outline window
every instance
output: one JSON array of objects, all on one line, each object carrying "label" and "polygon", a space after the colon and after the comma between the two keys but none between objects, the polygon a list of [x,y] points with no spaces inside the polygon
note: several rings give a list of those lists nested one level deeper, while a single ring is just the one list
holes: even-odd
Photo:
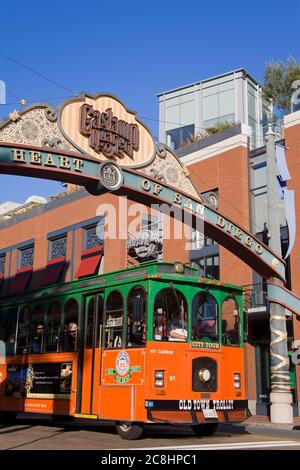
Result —
[{"label": "window", "polygon": [[217,303],[213,296],[207,292],[203,291],[198,293],[194,298],[192,304],[192,341],[199,341],[218,342],[218,310]]},{"label": "window", "polygon": [[93,333],[94,321],[95,301],[95,297],[94,297],[89,301],[88,305],[87,312],[86,338],[86,345],[85,343],[86,348],[92,348],[93,342]]},{"label": "window", "polygon": [[210,278],[218,280],[220,276],[219,265],[219,255],[214,255],[212,256],[207,256],[195,259],[193,259],[193,263],[194,262],[198,265],[200,270],[200,274],[204,277]]},{"label": "window", "polygon": [[16,274],[13,278],[11,283],[10,290],[10,294],[14,294],[24,292],[29,285],[32,274],[33,263],[34,259],[34,245],[29,245],[20,249],[19,248],[18,257],[18,266]]},{"label": "window", "polygon": [[101,261],[103,254],[103,241],[104,219],[101,219],[98,224],[91,225],[84,228],[83,245],[83,251],[80,265],[77,271],[76,276],[78,278],[89,276],[97,274],[101,271]]},{"label": "window", "polygon": [[156,296],[154,304],[154,315],[153,324],[154,330],[153,334],[155,340],[182,341],[187,341],[188,334],[187,315],[187,303],[183,294],[175,288],[164,288]]},{"label": "window", "polygon": [[67,235],[65,233],[64,235],[51,239],[49,239],[49,249],[48,260],[52,260],[60,258],[65,258],[66,256],[67,239]]},{"label": "window", "polygon": [[121,348],[122,344],[123,330],[123,299],[121,294],[117,291],[112,291],[109,295],[106,302],[106,313],[105,336],[105,344],[106,348]]},{"label": "window", "polygon": [[[86,333],[85,348],[92,348],[93,344],[97,347],[101,347],[102,339],[103,317],[103,300],[102,296],[97,296],[99,297],[94,296],[89,300],[87,309],[86,328]],[[94,334],[95,336],[94,344],[93,342]],[[98,311],[96,313],[96,307]]]},{"label": "window", "polygon": [[92,248],[98,247],[99,245],[103,245],[103,232],[104,228],[103,224],[103,220],[100,220],[98,224],[94,224],[90,226],[84,228],[83,246],[83,250],[89,250]]},{"label": "window", "polygon": [[34,253],[34,245],[32,245],[23,248],[19,250],[18,267],[18,269],[20,269],[28,267],[33,267]]},{"label": "window", "polygon": [[6,258],[5,254],[0,256],[0,277],[3,277],[5,273],[5,258]]},{"label": "window", "polygon": [[190,251],[203,249],[205,238],[203,233],[194,229],[191,229],[191,241],[189,245],[189,247]]},{"label": "window", "polygon": [[211,246],[215,244],[217,243],[212,239],[206,236],[205,237],[205,246]]},{"label": "window", "polygon": [[15,355],[16,331],[17,318],[18,310],[17,306],[12,308],[4,309],[0,310],[0,340],[5,343],[5,356]]},{"label": "window", "polygon": [[236,301],[233,297],[229,297],[224,300],[222,307],[222,341],[224,345],[231,346],[239,346],[240,342],[240,316],[239,307]]},{"label": "window", "polygon": [[29,344],[30,328],[30,324],[31,312],[30,308],[26,306],[21,311],[19,315],[18,321],[17,344],[16,350],[17,354],[28,354],[29,352]]},{"label": "window", "polygon": [[31,324],[30,331],[31,329],[30,342],[30,352],[35,354],[36,353],[42,353],[44,344],[44,306],[45,305],[41,304],[34,308],[31,319]]},{"label": "window", "polygon": [[182,126],[184,127],[179,127],[175,129],[167,131],[167,145],[168,145],[174,150],[178,149],[183,143],[195,135],[195,127],[193,123],[192,125]]},{"label": "window", "polygon": [[138,286],[133,288],[130,292],[128,296],[127,303],[127,325],[126,342],[126,346],[131,347],[138,347],[145,346],[146,340],[146,294],[145,290],[141,287]]},{"label": "window", "polygon": [[256,90],[254,86],[248,82],[248,115],[256,124],[256,101],[257,103],[256,94]]},{"label": "window", "polygon": [[234,85],[233,79],[224,83],[217,84],[216,82],[204,88],[202,92],[203,98],[202,103],[203,125],[204,128],[209,128],[225,122],[233,122],[235,119],[235,108]]},{"label": "window", "polygon": [[215,279],[219,279],[219,256],[217,255],[215,256],[207,257],[205,258],[206,266],[206,277]]},{"label": "window", "polygon": [[47,316],[46,327],[45,348],[46,352],[59,352],[60,341],[61,321],[61,307],[59,301],[53,301],[50,305],[48,309]]},{"label": "window", "polygon": [[68,352],[77,351],[78,335],[78,305],[75,299],[70,299],[66,304],[64,308],[64,320],[63,343],[63,351]]},{"label": "window", "polygon": [[66,264],[65,260],[66,256],[67,238],[66,234],[55,238],[49,239],[48,254],[48,263],[46,268],[43,274],[42,284],[43,286],[57,283],[62,280],[62,275]]}]

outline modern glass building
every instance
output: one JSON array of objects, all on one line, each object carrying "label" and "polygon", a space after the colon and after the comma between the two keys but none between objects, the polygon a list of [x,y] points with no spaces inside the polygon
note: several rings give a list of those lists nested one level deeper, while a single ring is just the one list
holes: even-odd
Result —
[{"label": "modern glass building", "polygon": [[251,134],[254,139],[259,139],[262,126],[266,126],[271,110],[263,101],[261,85],[247,72],[243,68],[233,71],[158,94],[159,106],[159,140],[165,143],[175,150],[179,148],[183,142],[193,136],[206,134],[207,129],[223,123],[242,123],[251,126]]}]

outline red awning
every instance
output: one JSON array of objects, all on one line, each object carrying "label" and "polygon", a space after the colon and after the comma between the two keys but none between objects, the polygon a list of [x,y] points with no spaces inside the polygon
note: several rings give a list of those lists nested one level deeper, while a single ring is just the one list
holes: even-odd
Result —
[{"label": "red awning", "polygon": [[13,294],[19,293],[23,292],[26,288],[32,275],[32,268],[24,268],[22,269],[17,271],[16,275],[14,277],[11,282],[11,286],[10,293]]},{"label": "red awning", "polygon": [[97,247],[97,249],[93,249],[85,251],[82,256],[81,261],[81,263],[77,272],[76,275],[77,278],[88,276],[90,276],[96,274],[99,268],[100,262],[102,255],[102,249],[101,247]]},{"label": "red awning", "polygon": [[43,275],[42,285],[44,286],[47,285],[54,284],[59,282],[59,279],[65,266],[65,259],[66,258],[63,257],[48,261],[48,263],[45,271]]}]

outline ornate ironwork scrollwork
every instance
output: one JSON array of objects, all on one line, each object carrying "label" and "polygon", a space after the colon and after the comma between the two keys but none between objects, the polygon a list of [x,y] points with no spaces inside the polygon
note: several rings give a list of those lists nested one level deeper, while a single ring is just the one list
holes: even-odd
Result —
[{"label": "ornate ironwork scrollwork", "polygon": [[166,149],[162,146],[158,145],[157,148],[157,155],[161,158],[166,158],[167,154]]},{"label": "ornate ironwork scrollwork", "polygon": [[49,121],[54,122],[57,120],[58,115],[57,110],[54,106],[50,105],[48,105],[44,112],[46,117]]}]

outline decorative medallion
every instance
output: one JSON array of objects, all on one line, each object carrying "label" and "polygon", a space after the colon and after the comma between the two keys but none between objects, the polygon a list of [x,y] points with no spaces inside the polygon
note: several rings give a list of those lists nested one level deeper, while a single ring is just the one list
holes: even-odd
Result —
[{"label": "decorative medallion", "polygon": [[110,375],[114,375],[114,380],[118,383],[125,383],[129,381],[132,377],[132,373],[137,372],[141,372],[141,366],[134,366],[130,367],[130,359],[129,354],[125,351],[121,351],[117,354],[115,365],[115,369],[106,369],[105,374],[106,376]]},{"label": "decorative medallion", "polygon": [[123,182],[123,174],[121,168],[116,164],[108,161],[101,163],[99,170],[99,175],[101,184],[107,189],[112,191],[115,190],[119,189]]}]

